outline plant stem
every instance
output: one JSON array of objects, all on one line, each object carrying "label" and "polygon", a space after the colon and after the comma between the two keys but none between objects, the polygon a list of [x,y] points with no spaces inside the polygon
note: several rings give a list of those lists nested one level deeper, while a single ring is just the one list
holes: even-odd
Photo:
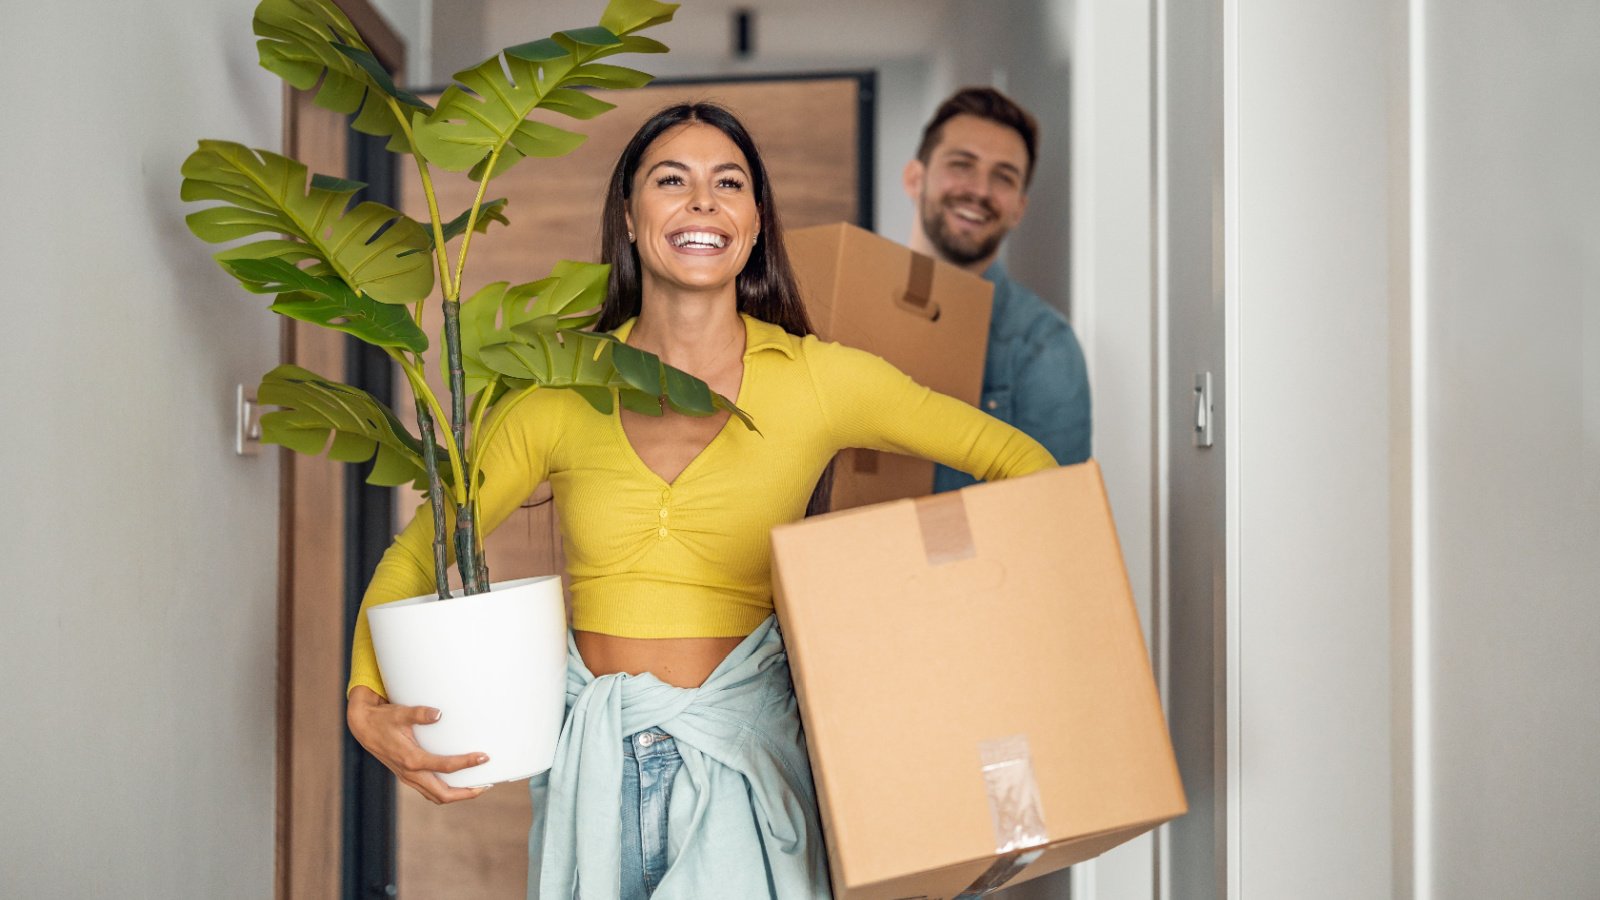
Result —
[{"label": "plant stem", "polygon": [[479,462],[487,445],[483,440],[486,436],[483,430],[484,418],[489,411],[490,403],[499,382],[499,376],[492,376],[486,385],[478,395],[470,433],[470,443],[468,474],[476,495],[477,480],[479,472]]},{"label": "plant stem", "polygon": [[[414,364],[396,352],[390,350],[390,355],[400,365],[412,388],[414,396],[425,400],[428,404],[435,421],[448,421],[445,413],[427,384],[419,364]],[[452,471],[455,481],[455,495],[453,500],[458,507],[467,502],[464,490],[465,472],[459,447],[455,442],[453,435],[447,432],[444,445],[450,460]]]},{"label": "plant stem", "polygon": [[[460,340],[459,297],[469,250],[487,185],[499,155],[497,150],[490,154],[470,209],[453,280],[455,294],[446,296],[444,306],[446,351],[448,355],[449,388],[452,396],[451,427],[457,446],[467,447],[467,401]],[[481,593],[488,590],[486,567],[482,565],[481,541],[476,528],[476,484],[469,480],[465,488],[464,499],[456,522],[457,560],[468,593]],[[476,458],[479,453],[468,453],[469,458]]]},{"label": "plant stem", "polygon": [[[447,298],[460,295],[452,287],[449,270],[449,264],[437,199],[427,162],[416,146],[415,137],[408,118],[401,109],[399,104],[394,98],[387,98],[387,102],[393,111],[406,137],[411,153],[416,164],[430,213],[430,221],[434,234],[434,246],[442,296]],[[417,318],[420,322],[420,301]]]},{"label": "plant stem", "polygon": [[[480,433],[475,430],[474,435],[475,447],[484,447],[501,428],[512,410],[535,392],[538,388],[530,388],[505,397],[494,409],[493,416],[488,423],[486,431]],[[480,454],[475,453],[469,475],[475,481],[478,475],[478,461]]]},{"label": "plant stem", "polygon": [[[459,300],[447,299],[443,303],[445,327],[445,348],[447,352],[449,385],[452,403],[450,422],[453,441],[457,447],[466,447],[466,434],[467,420],[464,371],[460,343]],[[461,498],[456,523],[457,564],[468,593],[481,592],[473,589],[478,585],[475,546],[475,523],[473,513],[476,486],[465,480],[457,494]]]},{"label": "plant stem", "polygon": [[[442,535],[447,526],[441,480],[439,476],[433,417],[422,398],[414,398],[420,433],[422,438],[424,463],[428,481],[428,496],[432,511],[435,537]],[[451,598],[447,574],[448,558],[445,542],[435,539],[433,543],[435,580],[438,597],[442,600]]]},{"label": "plant stem", "polygon": [[461,283],[468,253],[487,186],[501,151],[497,149],[491,153],[488,158],[483,176],[479,182],[475,197],[469,213],[469,217],[463,236],[463,243],[457,259],[457,265],[454,279],[458,288]]}]

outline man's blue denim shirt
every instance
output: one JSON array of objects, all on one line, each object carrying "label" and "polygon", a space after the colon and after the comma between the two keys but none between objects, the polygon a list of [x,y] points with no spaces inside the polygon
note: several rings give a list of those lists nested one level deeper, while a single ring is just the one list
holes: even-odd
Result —
[{"label": "man's blue denim shirt", "polygon": [[[980,408],[1037,439],[1063,465],[1081,463],[1091,456],[1091,400],[1084,356],[1073,329],[1064,316],[1026,288],[1011,279],[998,259],[982,276],[994,284],[994,300]],[[934,492],[948,491],[975,484],[975,478],[943,466],[936,470]]]}]

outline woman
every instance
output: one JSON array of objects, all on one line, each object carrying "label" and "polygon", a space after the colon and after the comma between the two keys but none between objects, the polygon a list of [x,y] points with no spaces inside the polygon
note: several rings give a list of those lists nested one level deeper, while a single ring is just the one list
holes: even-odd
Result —
[{"label": "woman", "polygon": [[[552,771],[532,781],[536,820],[530,839],[530,898],[828,897],[829,891],[814,795],[783,649],[771,610],[769,529],[801,518],[828,463],[840,448],[861,447],[923,456],[990,480],[1052,467],[1050,454],[1026,436],[959,401],[924,389],[874,355],[819,341],[812,334],[783,245],[768,177],[751,137],[729,112],[713,104],[665,108],[642,126],[616,163],[605,203],[602,258],[614,266],[599,327],[699,377],[754,416],[759,434],[719,416],[647,415],[622,409],[603,417],[570,391],[544,390],[521,404],[483,462],[482,520],[493,529],[546,477],[557,497],[571,580],[573,607],[568,719]],[[381,561],[358,620],[347,716],[356,739],[408,784],[438,803],[474,798],[481,790],[448,789],[435,775],[481,763],[482,755],[431,756],[415,745],[410,727],[438,719],[438,711],[385,703],[364,617],[366,605],[430,592],[432,515],[418,514]]]}]

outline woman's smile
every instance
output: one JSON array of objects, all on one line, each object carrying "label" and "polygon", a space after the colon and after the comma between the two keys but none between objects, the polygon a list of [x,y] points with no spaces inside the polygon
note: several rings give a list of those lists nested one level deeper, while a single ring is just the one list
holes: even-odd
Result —
[{"label": "woman's smile", "polygon": [[725,252],[730,242],[730,236],[720,229],[711,227],[698,227],[678,230],[667,235],[667,241],[677,251],[691,255],[713,255]]}]

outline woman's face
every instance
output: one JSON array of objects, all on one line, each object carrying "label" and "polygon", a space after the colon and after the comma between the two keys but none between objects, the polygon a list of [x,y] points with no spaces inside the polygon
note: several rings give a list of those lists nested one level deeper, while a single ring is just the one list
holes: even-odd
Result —
[{"label": "woman's face", "polygon": [[712,290],[730,287],[748,259],[761,225],[748,162],[738,146],[716,127],[701,123],[686,123],[665,132],[647,148],[634,177],[627,221],[639,255],[646,291],[655,284],[694,290]]}]

